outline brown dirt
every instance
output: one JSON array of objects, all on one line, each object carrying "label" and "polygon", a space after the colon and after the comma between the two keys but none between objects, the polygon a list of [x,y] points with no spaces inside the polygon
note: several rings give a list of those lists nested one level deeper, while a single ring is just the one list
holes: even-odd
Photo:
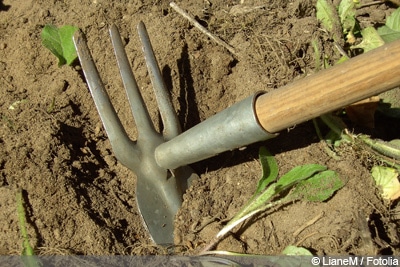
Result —
[{"label": "brown dirt", "polygon": [[[45,24],[75,25],[84,31],[103,80],[123,123],[133,139],[136,133],[118,74],[108,34],[108,25],[114,23],[119,26],[134,72],[152,116],[158,125],[158,114],[136,32],[136,26],[140,20],[145,22],[183,127],[187,129],[234,103],[259,90],[270,91],[316,71],[312,40],[316,41],[322,54],[332,62],[340,57],[327,35],[321,30],[315,17],[315,1],[261,1],[244,1],[249,7],[265,6],[244,14],[233,15],[228,11],[240,1],[184,1],[176,3],[194,14],[213,32],[236,48],[236,57],[207,38],[169,7],[167,1],[49,1],[17,1],[3,0],[0,13],[0,114],[1,118],[0,133],[0,254],[20,254],[22,241],[16,211],[15,196],[18,188],[23,189],[27,206],[28,228],[31,243],[39,254],[76,254],[93,255],[116,254],[164,254],[164,250],[152,245],[143,227],[135,202],[135,175],[115,160],[86,84],[77,67],[57,67],[57,59],[41,45],[40,33]],[[397,222],[391,216],[391,207],[384,203],[372,182],[364,155],[350,146],[340,149],[341,159],[336,161],[326,154],[324,144],[318,139],[311,123],[304,123],[270,141],[248,146],[246,150],[228,152],[193,165],[200,177],[185,194],[184,203],[176,219],[176,244],[180,253],[191,253],[208,242],[222,226],[223,220],[232,216],[251,195],[261,172],[257,152],[260,145],[266,145],[276,156],[282,174],[299,164],[312,163],[323,164],[338,172],[347,185],[325,203],[297,202],[259,216],[221,242],[217,249],[256,254],[279,254],[286,245],[295,244],[311,249],[315,254],[400,254]],[[383,22],[391,9],[387,4],[366,7],[360,15],[365,25]],[[322,217],[295,236],[295,231],[317,216]],[[9,105],[22,100],[13,111]],[[54,100],[54,108],[48,112]]]}]

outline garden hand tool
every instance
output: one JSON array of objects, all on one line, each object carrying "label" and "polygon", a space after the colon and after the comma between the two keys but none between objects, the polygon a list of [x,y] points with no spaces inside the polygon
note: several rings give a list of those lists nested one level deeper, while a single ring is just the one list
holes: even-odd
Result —
[{"label": "garden hand tool", "polygon": [[154,150],[160,144],[178,135],[181,129],[159,69],[144,24],[140,23],[138,27],[140,39],[143,45],[143,50],[156,97],[164,129],[164,134],[157,133],[155,129],[132,72],[123,45],[121,38],[116,26],[110,27],[110,34],[120,72],[136,125],[138,134],[136,142],[130,140],[121,123],[111,103],[92,58],[83,35],[80,31],[74,37],[74,41],[84,74],[88,83],[93,99],[106,131],[116,158],[124,165],[130,169],[137,175],[136,198],[139,210],[150,233],[153,240],[158,244],[173,244],[173,223],[174,217],[182,202],[182,196],[190,181],[198,177],[189,166],[185,166],[174,169],[173,173],[157,165],[154,156]]},{"label": "garden hand tool", "polygon": [[156,61],[145,26],[141,21],[138,30],[164,127],[163,135],[156,132],[137,86],[121,41],[117,28],[112,25],[110,33],[121,75],[138,131],[137,141],[130,140],[120,122],[104,88],[82,33],[77,31],[74,40],[81,65],[97,108],[117,159],[137,175],[136,197],[140,212],[153,240],[158,244],[166,244],[173,243],[173,219],[182,202],[182,194],[192,179],[196,179],[196,174],[187,165],[216,155],[220,153],[274,137],[281,130],[393,88],[400,85],[400,41],[391,43],[283,87],[268,93],[257,93],[229,107],[182,133]]}]

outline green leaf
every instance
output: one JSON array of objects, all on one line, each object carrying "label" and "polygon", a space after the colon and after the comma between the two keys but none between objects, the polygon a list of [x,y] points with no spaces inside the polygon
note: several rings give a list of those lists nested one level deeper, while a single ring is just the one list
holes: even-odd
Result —
[{"label": "green leaf", "polygon": [[282,252],[283,255],[292,256],[312,256],[313,254],[308,250],[302,247],[292,246],[294,245],[290,245],[286,247]]},{"label": "green leaf", "polygon": [[305,164],[307,165],[297,166],[292,169],[287,173],[280,178],[276,184],[276,190],[278,193],[288,188],[301,181],[310,177],[319,172],[324,171],[327,169],[326,167],[318,164]]},{"label": "green leaf", "polygon": [[397,31],[390,28],[386,26],[381,26],[383,27],[378,28],[377,31],[381,37],[385,42],[385,43],[389,43],[394,41],[400,39],[400,31]]},{"label": "green leaf", "polygon": [[335,132],[332,130],[330,130],[326,135],[324,138],[324,139],[326,142],[328,144],[334,147],[337,147],[341,145],[344,140],[341,137],[341,135],[339,135]]},{"label": "green leaf", "polygon": [[342,28],[336,9],[333,5],[333,3],[329,0],[318,0],[316,4],[316,14],[317,18],[321,23],[324,29],[329,32],[330,35],[333,40],[339,43],[342,37]]},{"label": "green leaf", "polygon": [[371,171],[372,176],[378,186],[380,186],[382,190],[382,197],[389,200],[394,200],[400,197],[400,184],[398,178],[399,174],[397,170],[392,168],[381,166],[374,166]]},{"label": "green leaf", "polygon": [[218,232],[217,237],[223,236],[224,235],[231,230],[236,226],[248,218],[259,212],[275,205],[280,204],[279,200],[273,203],[274,204],[266,205],[267,201],[268,203],[276,194],[275,187],[275,183],[267,188],[260,196],[254,197],[249,201],[246,204],[240,211],[236,213],[234,217]]},{"label": "green leaf", "polygon": [[386,19],[386,23],[385,26],[380,27],[377,31],[383,40],[387,43],[400,39],[400,8],[398,8]]},{"label": "green leaf", "polygon": [[339,189],[344,185],[343,181],[339,178],[337,173],[331,170],[328,170],[321,172],[314,175],[310,178],[306,180],[301,181],[290,194],[292,199],[304,199],[310,201],[314,201],[320,202],[324,201],[330,197]]},{"label": "green leaf", "polygon": [[332,32],[333,30],[336,17],[335,16],[334,10],[331,5],[327,0],[318,0],[316,4],[316,13],[317,19],[321,22],[323,26],[327,31]]},{"label": "green leaf", "polygon": [[337,116],[335,116],[329,113],[328,113],[320,116],[321,120],[333,131],[338,135],[341,135],[345,128],[346,129],[347,127],[345,123],[344,123],[342,119],[341,119]]},{"label": "green leaf", "polygon": [[[260,147],[259,154],[260,162],[262,166],[262,176],[258,183],[255,193],[253,195],[247,202],[236,214],[228,223],[217,235],[217,237],[223,236],[237,225],[248,218],[262,210],[265,205],[276,193],[275,188],[275,184],[270,184],[275,180],[277,176],[279,171],[277,163],[275,159],[269,151],[264,147]],[[269,187],[265,189],[268,185]]]},{"label": "green leaf", "polygon": [[400,31],[400,8],[397,8],[386,20],[386,26],[387,26],[393,30],[398,31]]},{"label": "green leaf", "polygon": [[262,168],[262,176],[259,181],[257,187],[256,191],[254,195],[257,195],[263,191],[269,184],[275,180],[278,174],[279,170],[277,163],[273,155],[264,147],[260,147],[259,153],[259,157]]},{"label": "green leaf", "polygon": [[351,47],[352,49],[359,48],[364,50],[364,53],[383,45],[385,43],[375,28],[371,27],[367,27],[361,31],[361,35],[363,36],[362,42],[359,44]]},{"label": "green leaf", "polygon": [[[325,171],[327,167],[316,164],[307,164],[309,165],[298,166],[294,168],[279,179],[277,183],[271,184],[263,193],[247,202],[245,206],[237,213],[217,235],[217,237],[221,237],[245,220],[257,213],[277,205],[287,203],[304,197],[308,200],[315,201],[323,201],[332,195],[338,188],[342,187],[342,182],[338,178],[336,173],[332,171]],[[297,190],[296,194],[291,193],[287,196],[283,198],[270,201],[283,190],[296,185],[296,184],[308,178],[312,181],[308,183],[303,183],[301,188]],[[317,191],[319,190],[324,190],[321,192]],[[319,172],[323,172],[320,175]]]},{"label": "green leaf", "polygon": [[350,58],[347,56],[342,56],[335,64],[335,65],[340,64],[348,60]]},{"label": "green leaf", "polygon": [[[353,142],[352,138],[348,135],[344,133],[344,132],[347,127],[346,125],[341,118],[338,117],[331,114],[325,114],[320,116],[321,119],[333,132],[335,135],[340,136],[341,142],[349,142],[349,143]],[[337,139],[333,141],[338,141],[338,139]]]},{"label": "green leaf", "polygon": [[77,27],[66,25],[59,28],[53,25],[46,25],[43,29],[41,34],[42,44],[47,48],[59,59],[58,66],[61,66],[65,64],[69,65],[77,58],[76,49],[75,49],[72,37],[78,29]]},{"label": "green leaf", "polygon": [[345,33],[351,32],[355,27],[356,23],[355,14],[356,16],[356,7],[358,3],[352,0],[342,0],[339,5],[338,9],[338,13],[342,26],[344,34]]}]

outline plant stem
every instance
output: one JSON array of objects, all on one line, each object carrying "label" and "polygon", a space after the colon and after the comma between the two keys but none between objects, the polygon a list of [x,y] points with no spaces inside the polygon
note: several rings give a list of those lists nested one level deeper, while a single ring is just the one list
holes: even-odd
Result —
[{"label": "plant stem", "polygon": [[324,149],[329,156],[336,160],[339,160],[340,158],[335,152],[331,150],[325,139],[323,137],[319,127],[316,119],[313,119],[313,124],[316,131],[317,137],[318,135],[319,140],[323,142]]},{"label": "plant stem", "polygon": [[25,203],[22,192],[22,189],[18,189],[18,191],[16,195],[17,211],[19,220],[20,229],[23,240],[22,263],[27,267],[42,267],[42,265],[40,261],[35,254],[34,251],[29,242],[29,238],[26,226],[26,220]]},{"label": "plant stem", "polygon": [[22,189],[19,189],[17,193],[17,210],[19,221],[21,234],[23,239],[23,252],[22,254],[27,256],[34,255],[34,252],[32,247],[30,246],[29,239],[26,227],[26,218],[25,207],[24,209],[25,204],[22,193]]},{"label": "plant stem", "polygon": [[400,150],[397,146],[393,145],[388,142],[381,141],[377,140],[374,140],[365,135],[360,135],[359,138],[361,140],[367,145],[377,152],[382,154],[387,157],[392,158],[396,161],[396,160],[400,160]]}]

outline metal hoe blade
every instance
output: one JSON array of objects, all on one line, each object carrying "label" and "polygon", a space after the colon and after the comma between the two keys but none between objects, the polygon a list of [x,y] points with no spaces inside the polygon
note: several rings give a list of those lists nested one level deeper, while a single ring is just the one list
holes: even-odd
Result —
[{"label": "metal hoe blade", "polygon": [[173,227],[174,217],[182,203],[182,196],[191,181],[198,177],[189,166],[181,166],[171,172],[157,164],[155,160],[155,149],[161,144],[172,139],[182,132],[175,112],[161,74],[144,24],[141,21],[138,27],[139,36],[143,46],[143,51],[164,127],[164,133],[158,133],[155,129],[134,77],[116,25],[110,27],[110,34],[119,69],[138,132],[137,140],[133,141],[128,137],[112,105],[93,60],[82,32],[78,31],[73,38],[83,71],[96,106],[116,157],[121,163],[133,171],[137,177],[136,197],[139,210],[154,242],[158,244],[173,244]]}]

